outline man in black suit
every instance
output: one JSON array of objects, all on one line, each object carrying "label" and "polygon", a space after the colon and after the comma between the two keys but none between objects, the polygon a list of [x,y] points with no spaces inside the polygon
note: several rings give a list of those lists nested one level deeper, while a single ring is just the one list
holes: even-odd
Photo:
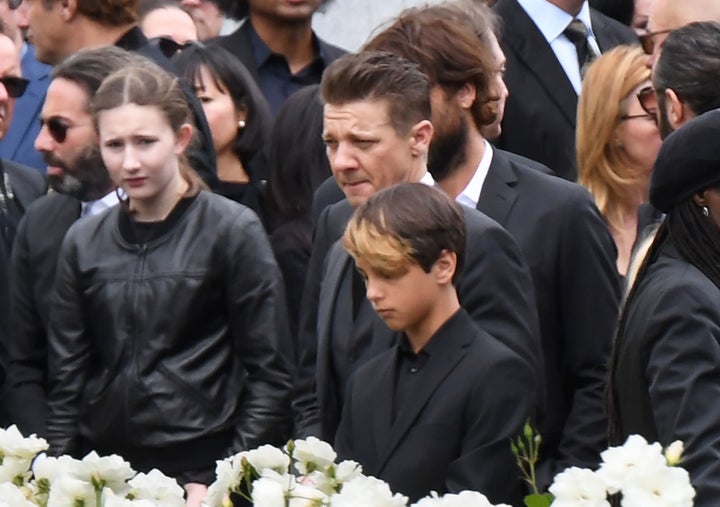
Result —
[{"label": "man in black suit", "polygon": [[97,150],[97,136],[89,108],[91,98],[106,76],[117,70],[146,60],[114,46],[100,49],[84,51],[54,68],[41,116],[42,126],[35,144],[47,163],[51,186],[55,191],[38,200],[28,209],[19,226],[12,257],[11,314],[12,330],[9,343],[8,401],[13,421],[24,434],[45,435],[47,401],[47,335],[51,296],[56,266],[62,241],[69,227],[82,216],[100,213],[118,202],[114,187]]},{"label": "man in black suit", "polygon": [[[324,134],[330,166],[347,199],[328,207],[318,220],[303,299],[299,335],[299,374],[295,404],[298,435],[314,434],[332,442],[339,420],[347,378],[357,367],[392,345],[393,337],[372,310],[365,296],[362,280],[357,276],[351,259],[337,242],[355,207],[378,190],[400,182],[421,182],[431,185],[435,184],[426,167],[428,146],[433,132],[430,116],[430,98],[427,78],[413,63],[388,53],[364,52],[357,55],[346,55],[327,68],[322,80],[322,95],[325,102]],[[503,228],[476,209],[464,208],[468,242],[464,275],[458,286],[460,302],[482,329],[507,346],[525,361],[535,376],[538,405],[542,404],[544,397],[543,371],[532,282],[517,245]]]},{"label": "man in black suit", "polygon": [[[612,237],[590,194],[582,187],[539,171],[534,162],[490,146],[481,133],[484,128],[499,124],[507,92],[503,79],[505,59],[495,36],[496,18],[487,7],[477,6],[471,10],[461,4],[407,10],[392,24],[367,44],[366,49],[390,51],[418,64],[430,79],[435,134],[430,145],[429,170],[441,187],[460,203],[477,208],[504,227],[517,242],[529,266],[535,291],[546,374],[547,411],[539,426],[542,435],[543,481],[550,480],[557,469],[572,466],[593,467],[599,460],[599,454],[606,446],[603,401],[607,359],[617,318],[619,302],[619,279],[615,266],[616,251]],[[483,75],[475,72],[488,60],[493,62],[493,74]],[[474,34],[475,44],[461,44]]]},{"label": "man in black suit", "polygon": [[[27,208],[32,202],[46,192],[47,186],[45,178],[37,170],[6,160],[0,160],[0,385],[3,389],[0,393],[0,423],[3,427],[9,424],[9,418],[4,387],[8,364],[7,346],[9,341],[10,324],[9,279],[12,274],[9,265],[9,258],[19,221]],[[11,123],[16,100],[25,92],[28,82],[21,77],[21,67],[18,49],[11,37],[0,31],[0,140],[4,137]]]},{"label": "man in black suit", "polygon": [[[499,0],[494,8],[504,24],[501,45],[507,59],[506,82],[510,92],[504,115],[502,133],[495,143],[497,147],[538,161],[553,169],[558,176],[574,182],[577,178],[575,151],[575,136],[577,100],[581,84],[581,68],[588,59],[619,44],[637,42],[637,37],[631,29],[589,7],[587,0]],[[571,41],[578,32],[567,32],[568,27],[576,20],[582,23],[572,25],[578,30],[585,31],[584,37]]]},{"label": "man in black suit", "polygon": [[246,11],[248,16],[240,28],[231,34],[209,41],[210,44],[219,44],[235,55],[246,67],[259,85],[270,105],[274,117],[286,99],[296,91],[307,85],[320,83],[324,69],[336,59],[343,55],[345,51],[322,40],[313,32],[311,24],[313,14],[326,0],[307,0],[303,2],[278,2],[274,0],[237,0],[238,9]]},{"label": "man in black suit", "polygon": [[455,283],[461,276],[466,237],[462,208],[441,191],[419,183],[404,183],[381,190],[358,207],[346,230],[342,243],[354,260],[365,282],[368,301],[390,329],[401,332],[397,344],[362,366],[351,376],[335,446],[340,457],[359,461],[365,473],[387,481],[392,490],[407,495],[411,502],[429,494],[475,490],[487,495],[493,503],[521,504],[523,485],[508,442],[521,433],[525,420],[532,415],[535,403],[533,370],[509,349],[479,328],[459,303]]}]

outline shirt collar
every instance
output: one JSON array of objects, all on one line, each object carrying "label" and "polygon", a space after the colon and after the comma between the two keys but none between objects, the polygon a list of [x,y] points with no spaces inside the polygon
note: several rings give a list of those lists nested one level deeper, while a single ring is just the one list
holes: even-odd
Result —
[{"label": "shirt collar", "polygon": [[484,139],[484,150],[483,155],[474,174],[463,191],[457,196],[456,201],[468,207],[476,208],[482,191],[483,186],[489,170],[493,155],[492,147],[488,141]]},{"label": "shirt collar", "polygon": [[[244,22],[248,24],[248,30],[250,43],[257,67],[262,67],[266,62],[274,53],[260,37],[255,30],[249,18]],[[318,39],[313,31],[313,42],[318,58],[322,61],[324,66],[328,66],[329,60],[326,49],[323,44],[320,44]]]},{"label": "shirt collar", "polygon": [[434,187],[438,184],[436,182],[430,173],[430,172],[426,171],[424,175],[421,178],[419,182],[424,184],[428,186]]},{"label": "shirt collar", "polygon": [[[541,32],[546,40],[550,43],[563,33],[567,27],[574,18],[569,14],[555,5],[546,0],[518,0],[518,2],[535,24]],[[590,9],[587,0],[584,1],[580,11],[575,17],[584,23],[588,30],[589,35],[593,35],[590,14]]]}]

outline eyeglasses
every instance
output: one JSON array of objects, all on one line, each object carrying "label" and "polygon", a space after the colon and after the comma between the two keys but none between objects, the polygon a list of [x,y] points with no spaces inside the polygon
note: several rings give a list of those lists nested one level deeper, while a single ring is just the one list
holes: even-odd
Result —
[{"label": "eyeglasses", "polygon": [[173,39],[166,37],[158,37],[150,40],[150,45],[157,45],[157,46],[166,58],[170,59],[176,54],[189,47],[196,46],[203,48],[206,46],[202,42],[198,41],[188,41],[183,44],[178,43]]},{"label": "eyeglasses", "polygon": [[642,114],[628,115],[624,115],[620,116],[620,121],[624,121],[629,120],[641,118],[645,119],[649,119],[654,121],[656,119],[655,116],[648,113],[644,113]]},{"label": "eyeglasses", "polygon": [[658,106],[657,95],[655,89],[649,86],[640,90],[636,96],[643,110],[649,115],[656,117],[657,113]]},{"label": "eyeglasses", "polygon": [[63,143],[66,139],[68,130],[72,128],[79,127],[85,125],[71,125],[61,118],[54,116],[46,118],[39,118],[41,129],[46,126],[51,137],[58,143]]},{"label": "eyeglasses", "polygon": [[12,98],[17,98],[21,97],[24,93],[28,85],[29,80],[20,77],[14,76],[5,76],[0,78],[0,82],[5,88],[8,94]]},{"label": "eyeglasses", "polygon": [[655,42],[655,36],[657,35],[669,33],[673,31],[673,29],[666,29],[653,32],[649,32],[639,37],[640,44],[645,54],[650,55],[654,53],[656,43]]}]

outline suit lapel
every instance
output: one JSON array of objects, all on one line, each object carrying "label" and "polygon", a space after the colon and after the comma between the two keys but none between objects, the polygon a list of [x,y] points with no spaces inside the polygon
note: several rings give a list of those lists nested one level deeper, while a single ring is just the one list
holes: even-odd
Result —
[{"label": "suit lapel", "polygon": [[558,108],[570,124],[574,127],[576,120],[577,94],[549,44],[532,20],[516,0],[501,0],[497,5],[496,9],[503,19],[505,31],[503,38],[503,45],[508,46],[542,85],[546,90],[548,98],[555,102]]},{"label": "suit lapel", "polygon": [[[392,454],[419,416],[436,390],[450,373],[465,354],[464,345],[468,343],[468,336],[464,333],[455,333],[458,323],[462,321],[462,316],[456,315],[432,338],[446,341],[445,346],[435,349],[423,371],[423,376],[417,387],[417,391],[397,417],[380,449],[378,464],[378,472],[382,471]],[[385,397],[390,399],[390,405],[382,408],[389,412],[392,408],[392,392]],[[385,384],[394,387],[395,378],[391,376],[392,384]],[[393,372],[396,365],[393,363]]]},{"label": "suit lapel", "polygon": [[477,205],[477,209],[490,217],[503,226],[505,226],[509,214],[517,198],[517,192],[514,187],[517,182],[517,178],[511,166],[510,161],[502,153],[502,151],[495,149],[492,158],[488,173],[483,186]]}]

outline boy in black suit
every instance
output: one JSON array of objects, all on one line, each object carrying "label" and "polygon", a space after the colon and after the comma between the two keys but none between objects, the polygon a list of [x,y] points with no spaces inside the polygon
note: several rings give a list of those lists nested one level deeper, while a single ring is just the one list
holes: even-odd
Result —
[{"label": "boy in black suit", "polygon": [[387,481],[393,490],[409,496],[412,502],[428,494],[477,490],[488,496],[491,502],[522,503],[523,488],[510,448],[510,439],[519,433],[536,404],[533,372],[519,356],[476,326],[466,311],[460,307],[455,287],[464,261],[466,238],[462,208],[439,190],[418,183],[396,185],[375,194],[355,211],[342,240],[366,283],[367,297],[374,309],[392,330],[401,332],[398,343],[357,370],[349,381],[342,417],[335,444],[339,456],[359,461],[366,473]]}]

